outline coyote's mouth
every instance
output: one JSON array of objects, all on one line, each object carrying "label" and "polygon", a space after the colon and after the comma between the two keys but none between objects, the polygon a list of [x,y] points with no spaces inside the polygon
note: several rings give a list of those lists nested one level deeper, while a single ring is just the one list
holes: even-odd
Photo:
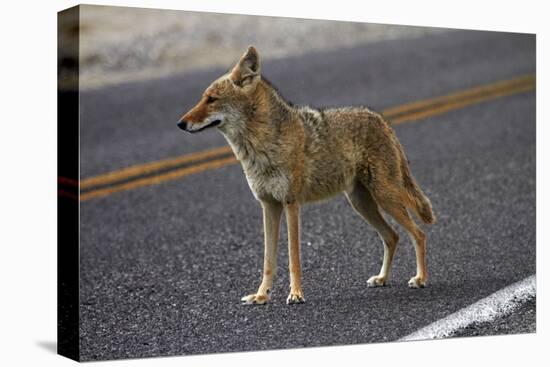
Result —
[{"label": "coyote's mouth", "polygon": [[220,119],[216,119],[210,123],[196,130],[188,130],[189,132],[194,133],[199,132],[208,128],[214,127],[220,125],[222,121]]}]

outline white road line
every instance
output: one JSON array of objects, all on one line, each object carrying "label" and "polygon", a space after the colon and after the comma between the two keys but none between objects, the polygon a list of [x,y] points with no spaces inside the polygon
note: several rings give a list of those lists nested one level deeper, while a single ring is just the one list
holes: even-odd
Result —
[{"label": "white road line", "polygon": [[439,339],[451,335],[458,330],[462,329],[474,323],[489,322],[511,313],[529,299],[535,297],[536,293],[536,279],[534,274],[532,276],[504,288],[477,302],[398,340],[401,341],[422,340],[429,339]]}]

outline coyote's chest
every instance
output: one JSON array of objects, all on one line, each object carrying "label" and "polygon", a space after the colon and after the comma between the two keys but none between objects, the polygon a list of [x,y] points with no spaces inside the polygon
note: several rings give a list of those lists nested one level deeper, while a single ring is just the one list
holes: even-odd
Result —
[{"label": "coyote's chest", "polygon": [[290,180],[287,174],[281,168],[267,164],[263,164],[257,160],[245,160],[241,161],[247,181],[255,197],[259,200],[275,200],[280,202],[284,202],[288,200],[290,185]]},{"label": "coyote's chest", "polygon": [[292,201],[291,192],[292,181],[289,166],[281,156],[282,156],[280,147],[266,143],[263,147],[255,146],[241,137],[226,137],[229,143],[232,148],[234,153],[241,164],[250,188],[257,200],[285,202]]}]

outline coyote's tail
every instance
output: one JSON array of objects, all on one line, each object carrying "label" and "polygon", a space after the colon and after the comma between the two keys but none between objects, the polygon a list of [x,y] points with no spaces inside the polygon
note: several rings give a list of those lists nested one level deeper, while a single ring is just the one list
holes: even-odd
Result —
[{"label": "coyote's tail", "polygon": [[436,218],[433,212],[430,200],[426,197],[416,182],[409,169],[406,157],[401,150],[402,160],[401,164],[404,187],[405,187],[409,201],[409,206],[422,221],[427,224],[433,224],[436,222]]},{"label": "coyote's tail", "polygon": [[433,224],[436,222],[436,218],[434,214],[429,200],[420,190],[417,185],[414,192],[410,191],[409,192],[413,199],[413,203],[412,208],[416,214],[424,223],[429,224]]}]

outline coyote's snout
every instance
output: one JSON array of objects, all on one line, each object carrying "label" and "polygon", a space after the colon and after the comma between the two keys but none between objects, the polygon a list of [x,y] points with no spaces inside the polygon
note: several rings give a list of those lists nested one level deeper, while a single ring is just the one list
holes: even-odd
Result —
[{"label": "coyote's snout", "polygon": [[279,93],[260,73],[260,59],[255,47],[249,47],[233,69],[215,81],[206,89],[197,105],[184,115],[177,125],[182,129],[192,133],[216,126],[225,137],[243,168],[251,190],[263,207],[265,249],[263,278],[257,292],[241,298],[245,304],[262,304],[268,301],[277,265],[277,248],[280,221],[283,210],[286,214],[289,249],[290,293],[287,299],[288,304],[305,302],[301,281],[300,248],[300,206],[308,202],[322,200],[343,192],[354,209],[378,231],[384,245],[384,255],[381,271],[366,281],[368,286],[384,286],[388,280],[392,261],[399,237],[383,216],[382,211],[391,216],[408,232],[416,250],[417,274],[407,282],[413,288],[423,287],[427,280],[425,260],[426,235],[411,218],[409,210],[413,212],[425,223],[435,223],[435,218],[429,200],[422,192],[411,173],[402,147],[392,129],[380,114],[363,107],[346,107],[317,110],[306,106],[297,107],[286,101]]}]

